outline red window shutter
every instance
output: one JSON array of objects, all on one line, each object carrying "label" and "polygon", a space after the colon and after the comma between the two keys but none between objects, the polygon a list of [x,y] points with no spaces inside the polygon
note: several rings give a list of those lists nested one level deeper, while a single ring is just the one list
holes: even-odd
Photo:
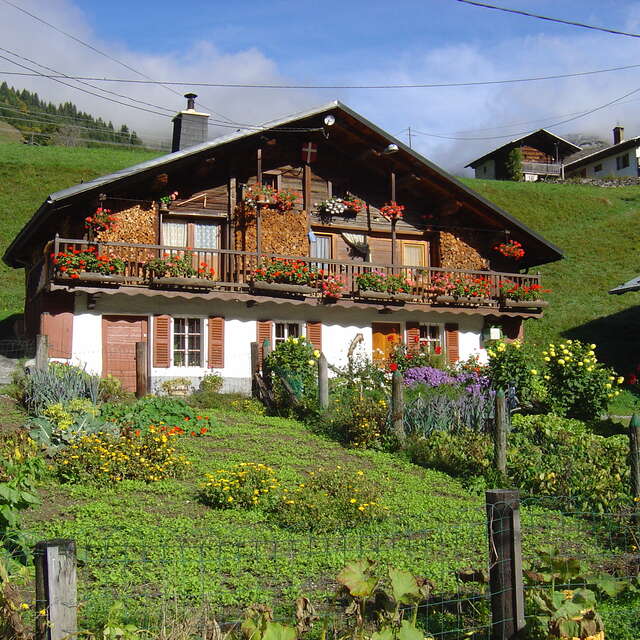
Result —
[{"label": "red window shutter", "polygon": [[170,342],[170,324],[171,320],[170,316],[163,315],[153,317],[153,366],[159,368],[168,368],[170,364],[171,347]]},{"label": "red window shutter", "polygon": [[263,359],[263,344],[265,340],[273,341],[272,334],[272,321],[268,320],[257,322],[256,338],[258,345],[258,349],[259,357],[258,355],[259,366],[262,367]]},{"label": "red window shutter", "polygon": [[411,353],[414,353],[419,351],[420,330],[419,323],[415,322],[406,322],[406,329],[407,351]]},{"label": "red window shutter", "polygon": [[209,368],[224,368],[224,335],[225,321],[224,317],[216,316],[218,317],[209,317],[208,322],[208,364]]},{"label": "red window shutter", "polygon": [[315,350],[322,351],[322,323],[318,322],[307,322],[306,327],[306,337],[308,341],[312,344]]},{"label": "red window shutter", "polygon": [[48,354],[50,358],[72,358],[73,313],[68,311],[64,312],[44,312],[41,317],[41,334],[47,335],[49,348]]},{"label": "red window shutter", "polygon": [[458,323],[446,323],[445,328],[447,358],[449,363],[452,364],[456,363],[459,359],[459,338]]}]

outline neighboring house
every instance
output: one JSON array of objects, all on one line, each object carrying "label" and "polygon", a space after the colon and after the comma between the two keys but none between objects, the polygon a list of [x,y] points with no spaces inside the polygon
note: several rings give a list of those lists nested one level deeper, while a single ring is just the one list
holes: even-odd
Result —
[{"label": "neighboring house", "polygon": [[562,177],[564,159],[576,152],[580,151],[580,147],[544,129],[541,129],[523,137],[513,140],[473,161],[465,166],[475,169],[475,178],[503,180],[510,179],[506,166],[507,159],[511,151],[515,149],[520,149],[522,153],[522,172],[524,181],[534,181],[546,176]]},{"label": "neighboring house", "polygon": [[630,292],[640,291],[640,276],[638,276],[610,290],[608,294],[613,294],[618,295]]},{"label": "neighboring house", "polygon": [[565,178],[575,177],[596,178],[619,177],[640,177],[640,137],[624,140],[624,127],[616,126],[613,130],[613,145],[567,163],[565,167]]},{"label": "neighboring house", "polygon": [[[484,334],[499,326],[508,338],[521,335],[522,319],[541,316],[541,308],[512,307],[498,296],[500,282],[510,279],[524,285],[539,284],[540,276],[520,271],[562,258],[560,251],[531,229],[338,101],[273,123],[260,130],[238,132],[181,149],[183,140],[206,139],[206,114],[195,113],[191,96],[189,108],[175,118],[174,153],[51,194],[6,250],[5,263],[26,270],[26,330],[29,336],[40,332],[49,336],[50,357],[88,366],[88,371],[119,376],[130,390],[136,386],[136,343],[146,343],[151,386],[171,377],[189,377],[195,382],[212,370],[224,376],[224,390],[250,391],[252,378],[251,342],[277,344],[288,337],[305,335],[335,365],[345,365],[350,343],[361,333],[365,349],[377,359],[384,358],[398,341],[444,353],[450,362],[482,354]],[[323,270],[344,283],[343,297],[331,302],[318,291],[276,291],[253,278],[257,266],[270,263],[274,255],[288,256]],[[191,246],[196,266],[215,270],[215,280],[150,279],[149,261],[168,255],[182,257]],[[83,252],[91,246],[107,261],[117,258],[126,266],[120,277],[85,272],[72,279],[60,269],[59,253]],[[377,272],[406,276],[412,283],[409,295],[372,298],[356,284],[358,274]],[[261,183],[281,192],[299,191],[302,199],[290,210],[282,212],[267,202],[253,207],[245,199]],[[437,280],[445,277],[486,284],[488,295],[468,300],[438,296]],[[360,209],[333,214],[320,211],[318,204],[332,197],[352,194],[363,201]],[[98,205],[110,209],[117,223],[105,231],[87,232],[85,218],[94,216]],[[526,253],[520,261],[505,257],[493,249],[507,238],[522,243]],[[404,217],[392,225],[380,207],[393,200],[405,206]],[[177,191],[177,199],[166,206],[160,200]]]}]

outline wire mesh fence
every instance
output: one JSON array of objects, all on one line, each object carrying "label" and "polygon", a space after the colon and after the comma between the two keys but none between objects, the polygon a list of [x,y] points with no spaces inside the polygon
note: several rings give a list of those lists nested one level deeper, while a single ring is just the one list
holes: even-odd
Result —
[{"label": "wire mesh fence", "polygon": [[36,348],[35,341],[36,340],[24,338],[0,338],[0,357],[3,357],[16,360],[21,359],[30,359],[35,357]]}]

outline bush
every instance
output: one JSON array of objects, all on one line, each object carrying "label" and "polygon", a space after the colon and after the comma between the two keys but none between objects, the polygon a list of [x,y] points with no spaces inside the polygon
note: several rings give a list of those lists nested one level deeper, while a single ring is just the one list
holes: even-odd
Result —
[{"label": "bush", "polygon": [[308,472],[306,481],[290,489],[284,488],[272,514],[275,521],[279,526],[296,531],[329,532],[344,529],[348,529],[363,523],[374,523],[383,520],[387,514],[387,509],[380,504],[379,491],[380,487],[374,484],[368,479],[363,471],[349,472],[338,467],[334,470],[322,470]]},{"label": "bush", "polygon": [[605,411],[611,400],[620,392],[614,387],[625,381],[622,377],[617,378],[614,372],[598,362],[594,351],[596,345],[587,345],[575,340],[569,340],[557,344],[549,344],[547,350],[542,352],[544,359],[543,379],[546,385],[549,408],[556,414],[588,420],[598,417]]},{"label": "bush", "polygon": [[206,374],[202,379],[200,385],[200,391],[207,393],[219,393],[221,389],[223,384],[223,379],[221,375],[215,374]]},{"label": "bush", "polygon": [[109,402],[120,402],[133,401],[134,398],[134,394],[125,390],[121,380],[110,374],[100,379],[98,392],[100,402],[104,403]]},{"label": "bush", "polygon": [[224,394],[211,392],[200,391],[193,394],[186,400],[190,405],[196,408],[205,409],[211,409],[231,411],[236,411],[253,415],[265,415],[265,407],[261,402],[253,398],[237,393]]},{"label": "bush", "polygon": [[68,448],[61,452],[57,460],[57,474],[62,481],[76,483],[87,481],[102,483],[116,482],[128,479],[149,482],[180,476],[190,463],[186,458],[176,452],[175,441],[179,434],[170,432],[162,433],[153,427],[146,432],[136,431],[119,436],[112,434],[101,433],[83,436]]},{"label": "bush", "polygon": [[521,400],[529,400],[532,395],[532,381],[537,372],[533,357],[518,339],[510,343],[500,341],[492,342],[487,350],[489,358],[486,372],[494,389],[506,389],[510,386],[514,386]]},{"label": "bush", "polygon": [[239,463],[227,469],[219,469],[205,476],[206,480],[200,491],[200,498],[203,503],[211,507],[220,509],[233,508],[248,508],[259,507],[268,508],[272,506],[280,489],[280,483],[273,469],[263,464],[249,463]]},{"label": "bush", "polygon": [[98,393],[100,381],[100,377],[90,375],[82,368],[70,365],[57,363],[50,363],[45,371],[34,370],[29,372],[24,378],[24,402],[27,409],[32,415],[40,416],[47,407],[57,403],[68,404],[71,400],[85,398],[96,404],[98,400]]}]

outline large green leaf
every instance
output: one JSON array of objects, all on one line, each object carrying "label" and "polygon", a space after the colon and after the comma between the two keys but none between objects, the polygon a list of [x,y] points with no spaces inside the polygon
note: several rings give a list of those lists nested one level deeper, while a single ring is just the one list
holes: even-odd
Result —
[{"label": "large green leaf", "polygon": [[348,564],[340,573],[337,577],[337,581],[347,587],[351,595],[355,597],[370,597],[375,589],[378,579],[371,573],[375,563],[368,559],[364,559]]},{"label": "large green leaf", "polygon": [[402,620],[401,627],[398,633],[398,640],[423,640],[423,633],[419,630],[414,627],[408,620]]},{"label": "large green leaf", "polygon": [[422,600],[422,595],[416,578],[409,572],[393,568],[389,568],[389,575],[391,582],[393,596],[396,601],[402,604],[413,604]]},{"label": "large green leaf", "polygon": [[371,634],[370,640],[394,640],[394,633],[392,627],[384,627]]},{"label": "large green leaf", "polygon": [[277,622],[270,622],[267,623],[265,632],[262,637],[262,640],[296,640],[296,632],[294,628]]}]

